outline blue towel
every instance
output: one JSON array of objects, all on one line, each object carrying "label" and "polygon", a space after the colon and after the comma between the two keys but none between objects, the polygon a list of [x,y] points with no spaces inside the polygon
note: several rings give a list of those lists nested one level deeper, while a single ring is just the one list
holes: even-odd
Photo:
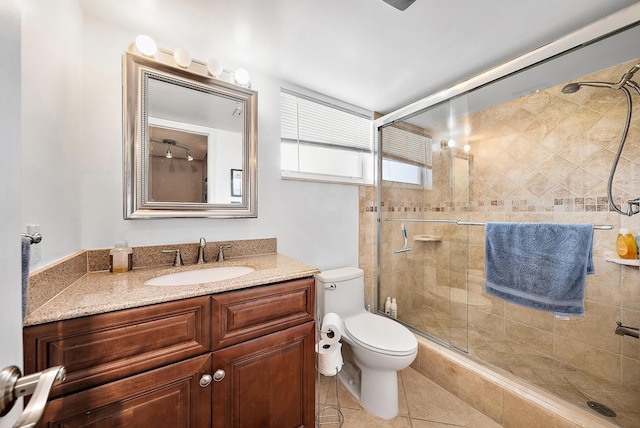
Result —
[{"label": "blue towel", "polygon": [[29,278],[29,262],[30,252],[31,238],[25,237],[23,235],[21,242],[22,268],[22,314],[23,320],[26,316],[27,304],[27,298]]},{"label": "blue towel", "polygon": [[571,316],[584,316],[584,292],[587,274],[594,274],[592,257],[593,229],[592,224],[517,223],[487,223],[485,239],[485,292],[509,302],[536,309]]}]

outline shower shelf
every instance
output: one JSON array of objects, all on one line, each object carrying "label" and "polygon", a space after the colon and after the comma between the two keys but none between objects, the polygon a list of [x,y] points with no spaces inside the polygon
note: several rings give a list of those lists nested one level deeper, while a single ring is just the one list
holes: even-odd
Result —
[{"label": "shower shelf", "polygon": [[605,251],[604,256],[606,261],[618,264],[630,266],[640,266],[640,260],[636,259],[623,259],[619,257],[616,252],[612,251]]},{"label": "shower shelf", "polygon": [[424,234],[420,235],[414,235],[413,238],[414,241],[433,242],[437,242],[442,240],[442,236],[438,235],[429,235]]}]

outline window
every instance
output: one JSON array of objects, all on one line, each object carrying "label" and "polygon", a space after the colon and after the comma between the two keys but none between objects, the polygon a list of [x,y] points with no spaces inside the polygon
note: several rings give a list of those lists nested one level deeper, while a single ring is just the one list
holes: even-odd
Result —
[{"label": "window", "polygon": [[373,169],[372,138],[372,122],[370,118],[293,92],[282,89],[280,97],[281,123],[281,177],[347,183],[372,183]]},{"label": "window", "polygon": [[432,186],[432,140],[427,136],[392,125],[382,128],[382,180],[418,185],[428,188]]}]

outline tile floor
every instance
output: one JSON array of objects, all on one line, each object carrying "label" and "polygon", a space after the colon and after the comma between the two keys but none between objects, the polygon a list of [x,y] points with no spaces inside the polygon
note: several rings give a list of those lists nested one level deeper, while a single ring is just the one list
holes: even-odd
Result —
[{"label": "tile floor", "polygon": [[468,348],[469,355],[515,375],[528,382],[556,395],[573,404],[595,414],[585,403],[590,400],[604,404],[616,412],[617,417],[613,418],[601,416],[602,419],[626,428],[640,427],[640,394],[624,386],[602,378],[597,378],[584,371],[497,335],[492,334],[485,330],[478,330],[471,324],[466,328],[452,328],[451,317],[447,314],[431,309],[427,310],[415,310],[407,314],[404,321],[418,329],[450,343],[455,343],[461,348]]},{"label": "tile floor", "polygon": [[[340,386],[339,391],[339,400],[344,419],[343,428],[357,428],[362,427],[371,428],[386,427],[409,428],[443,428],[448,427],[489,428],[498,428],[502,426],[448,392],[413,369],[407,368],[399,373],[398,379],[399,401],[399,414],[395,419],[387,421],[375,417],[367,412]],[[318,389],[320,408],[324,405],[335,405],[336,401],[335,384],[335,378],[321,376]],[[328,424],[321,427],[337,427],[337,424]]]}]

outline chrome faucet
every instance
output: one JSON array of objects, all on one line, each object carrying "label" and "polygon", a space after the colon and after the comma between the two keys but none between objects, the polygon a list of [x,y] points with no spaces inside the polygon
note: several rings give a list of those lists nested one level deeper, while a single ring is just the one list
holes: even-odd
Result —
[{"label": "chrome faucet", "polygon": [[234,245],[230,244],[225,246],[220,246],[219,249],[218,257],[217,261],[220,262],[226,261],[225,260],[224,253],[224,249],[227,249],[232,247]]},{"label": "chrome faucet", "polygon": [[631,327],[623,326],[621,322],[617,321],[617,326],[615,330],[615,334],[622,336],[628,335],[636,338],[640,338],[640,329]]},{"label": "chrome faucet", "polygon": [[204,253],[205,253],[206,241],[204,237],[201,237],[199,243],[198,255],[197,264],[202,264],[206,263],[206,261]]},{"label": "chrome faucet", "polygon": [[184,265],[181,254],[180,249],[172,249],[170,250],[162,250],[162,253],[175,253],[175,257],[174,259],[173,266],[182,266]]}]

